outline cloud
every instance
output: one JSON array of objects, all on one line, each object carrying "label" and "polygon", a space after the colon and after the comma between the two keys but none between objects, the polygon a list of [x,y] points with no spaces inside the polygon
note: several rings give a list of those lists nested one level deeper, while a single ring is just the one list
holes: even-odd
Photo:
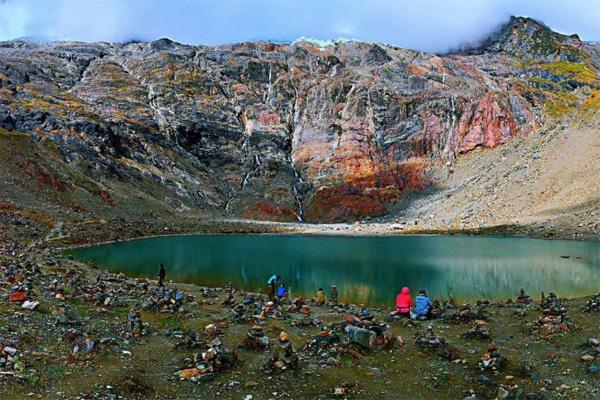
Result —
[{"label": "cloud", "polygon": [[582,0],[563,1],[559,0],[321,0],[98,0],[92,1],[70,0],[0,0],[0,41],[21,37],[41,37],[87,41],[127,41],[132,39],[151,40],[163,37],[186,43],[211,45],[252,40],[293,40],[302,36],[323,39],[352,38],[393,44],[425,51],[442,51],[481,39],[512,15],[530,16],[543,21],[553,28],[566,33],[580,33],[585,40],[600,40],[600,3]]}]

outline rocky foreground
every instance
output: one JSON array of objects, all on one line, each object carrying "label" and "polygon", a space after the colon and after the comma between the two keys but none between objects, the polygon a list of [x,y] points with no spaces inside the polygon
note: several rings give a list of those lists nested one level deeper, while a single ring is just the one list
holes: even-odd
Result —
[{"label": "rocky foreground", "polygon": [[[561,300],[548,295],[543,301],[516,292],[512,300],[466,304],[440,299],[434,304],[435,319],[425,321],[393,320],[389,308],[344,304],[330,295],[326,304],[320,307],[310,300],[290,299],[279,306],[268,302],[262,293],[246,293],[226,285],[221,289],[167,283],[164,289],[157,288],[157,281],[132,278],[73,261],[60,252],[68,233],[59,228],[52,229],[22,215],[3,224],[0,240],[0,394],[6,398],[81,399],[215,398],[236,399],[371,398],[480,399],[590,399],[600,397],[600,298]],[[156,233],[159,228],[151,224],[135,226],[140,231],[125,231],[128,224],[122,224],[122,237]],[[108,222],[88,231],[89,241],[104,240],[109,233]],[[245,231],[250,227],[241,225],[222,227],[224,231]]]}]

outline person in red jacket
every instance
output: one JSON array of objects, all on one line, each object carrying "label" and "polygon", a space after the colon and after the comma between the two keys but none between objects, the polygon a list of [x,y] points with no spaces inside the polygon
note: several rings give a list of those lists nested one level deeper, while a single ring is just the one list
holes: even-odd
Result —
[{"label": "person in red jacket", "polygon": [[398,295],[396,299],[396,307],[397,315],[405,317],[410,317],[410,310],[414,304],[410,294],[410,289],[407,287],[403,287],[401,291]]}]

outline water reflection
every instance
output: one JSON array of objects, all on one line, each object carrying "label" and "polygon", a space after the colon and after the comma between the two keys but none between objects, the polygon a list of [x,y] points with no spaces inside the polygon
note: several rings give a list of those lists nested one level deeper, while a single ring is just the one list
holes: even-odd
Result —
[{"label": "water reflection", "polygon": [[265,280],[273,273],[280,273],[294,294],[311,295],[320,287],[338,286],[340,297],[348,301],[371,303],[392,303],[395,295],[402,286],[408,286],[415,291],[423,286],[434,296],[453,296],[460,299],[495,298],[514,297],[520,287],[537,296],[542,291],[556,291],[562,296],[582,296],[600,291],[600,244],[595,242],[551,241],[511,238],[449,237],[422,236],[400,237],[316,237],[294,236],[182,236],[144,239],[78,250],[73,254],[79,259],[91,261],[115,271],[119,271],[138,276],[155,276],[160,262],[167,267],[168,279],[221,287],[227,279],[236,285],[254,290],[263,287]]}]

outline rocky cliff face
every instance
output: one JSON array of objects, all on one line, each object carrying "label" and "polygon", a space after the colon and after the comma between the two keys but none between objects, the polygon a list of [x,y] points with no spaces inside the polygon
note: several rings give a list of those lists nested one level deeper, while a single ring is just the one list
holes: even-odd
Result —
[{"label": "rocky cliff face", "polygon": [[594,108],[598,75],[598,49],[574,36],[563,36],[530,19],[514,18],[480,46],[441,56],[388,46],[350,41],[323,47],[304,41],[284,45],[260,42],[211,47],[183,45],[164,39],[153,42],[122,44],[64,42],[47,44],[17,41],[0,43],[0,134],[10,150],[31,152],[17,160],[12,153],[10,171],[24,178],[23,190],[67,191],[70,195],[58,196],[55,200],[75,210],[122,207],[144,202],[176,210],[201,209],[233,216],[275,220],[341,221],[383,215],[406,191],[424,189],[430,184],[427,173],[429,166],[447,162],[478,148],[493,147],[539,129],[547,118],[556,117],[588,103]]}]

